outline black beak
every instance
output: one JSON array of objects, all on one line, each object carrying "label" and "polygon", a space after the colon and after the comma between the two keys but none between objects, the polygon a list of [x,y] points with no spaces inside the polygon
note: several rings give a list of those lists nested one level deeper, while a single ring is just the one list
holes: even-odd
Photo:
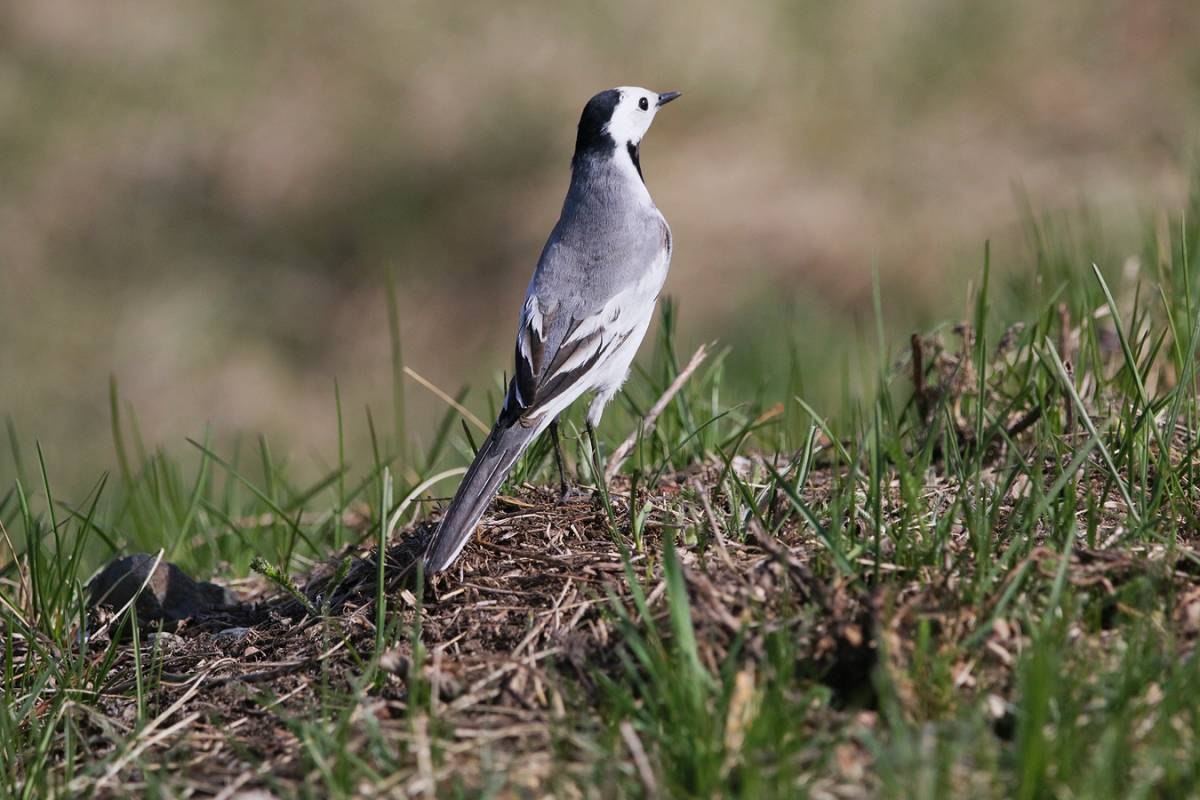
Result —
[{"label": "black beak", "polygon": [[658,99],[657,106],[661,107],[674,100],[680,96],[682,92],[674,91],[659,94]]}]

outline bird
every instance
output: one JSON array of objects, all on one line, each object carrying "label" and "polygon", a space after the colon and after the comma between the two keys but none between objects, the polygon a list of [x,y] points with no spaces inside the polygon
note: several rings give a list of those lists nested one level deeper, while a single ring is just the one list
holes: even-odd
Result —
[{"label": "bird", "polygon": [[621,388],[648,327],[669,268],[673,246],[671,230],[646,188],[640,158],[640,144],[660,109],[681,95],[678,91],[659,93],[641,87],[623,86],[599,92],[588,100],[579,119],[569,185],[559,218],[543,248],[521,307],[515,347],[515,368],[496,422],[475,456],[424,552],[425,573],[442,572],[455,562],[519,457],[538,436],[547,431],[553,442],[563,497],[568,489],[558,435],[557,417],[581,396],[592,393],[585,424],[595,453],[595,430],[606,406]]}]

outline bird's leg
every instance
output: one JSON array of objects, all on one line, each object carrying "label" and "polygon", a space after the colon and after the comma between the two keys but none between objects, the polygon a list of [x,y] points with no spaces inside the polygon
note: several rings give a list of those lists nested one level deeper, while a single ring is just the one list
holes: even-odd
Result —
[{"label": "bird's leg", "polygon": [[553,442],[556,464],[560,479],[560,487],[559,502],[565,502],[568,498],[570,494],[571,488],[567,480],[565,472],[565,464],[562,451],[560,439],[558,433],[558,424],[556,420],[549,424],[549,432]]}]

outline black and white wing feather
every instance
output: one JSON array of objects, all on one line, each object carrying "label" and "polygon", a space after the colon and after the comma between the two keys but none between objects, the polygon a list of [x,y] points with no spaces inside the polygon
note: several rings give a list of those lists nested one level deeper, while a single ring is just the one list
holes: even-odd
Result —
[{"label": "black and white wing feather", "polygon": [[562,307],[546,311],[541,309],[536,296],[531,296],[524,307],[516,344],[515,369],[502,416],[523,427],[542,429],[581,394],[594,387],[597,374],[602,372],[606,359],[624,345],[634,330],[633,326],[623,325],[620,304],[609,303],[597,312],[584,316],[569,315],[563,320],[555,319]]}]

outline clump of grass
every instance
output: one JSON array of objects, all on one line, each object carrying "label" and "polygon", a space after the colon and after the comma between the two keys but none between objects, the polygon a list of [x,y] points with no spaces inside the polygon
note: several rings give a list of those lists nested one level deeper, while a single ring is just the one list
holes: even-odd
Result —
[{"label": "clump of grass", "polygon": [[256,557],[251,562],[250,566],[253,571],[265,577],[270,583],[290,596],[302,605],[312,617],[319,617],[320,613],[317,608],[308,598],[290,575],[261,557]]}]

